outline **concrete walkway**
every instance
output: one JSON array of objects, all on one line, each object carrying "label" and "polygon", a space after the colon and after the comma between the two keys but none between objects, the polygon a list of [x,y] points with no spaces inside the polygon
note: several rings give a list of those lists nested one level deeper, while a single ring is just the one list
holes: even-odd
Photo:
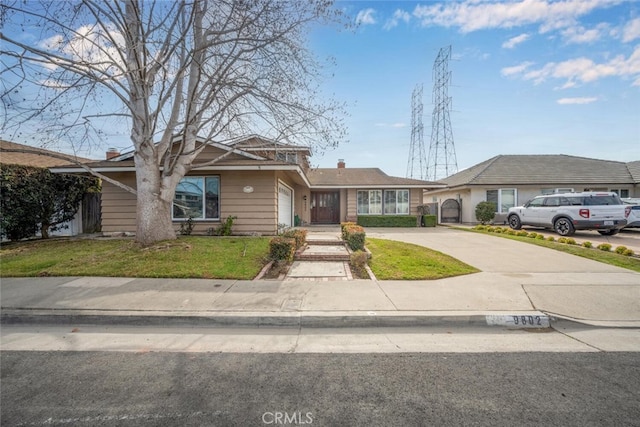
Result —
[{"label": "concrete walkway", "polygon": [[549,319],[564,318],[592,325],[619,327],[640,327],[640,274],[529,244],[485,235],[440,227],[411,229],[367,229],[368,237],[384,238],[418,244],[446,253],[480,269],[480,273],[432,281],[318,280],[297,279],[248,281],[189,279],[153,279],[82,277],[1,278],[2,322],[9,323],[109,324],[293,326],[300,327],[461,325],[518,327],[525,326],[544,326]]}]

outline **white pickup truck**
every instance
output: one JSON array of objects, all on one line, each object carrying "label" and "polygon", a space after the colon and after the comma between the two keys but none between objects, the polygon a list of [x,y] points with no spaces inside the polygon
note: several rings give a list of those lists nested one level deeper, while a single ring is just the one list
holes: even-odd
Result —
[{"label": "white pickup truck", "polygon": [[522,206],[510,208],[507,219],[509,226],[514,229],[519,229],[524,225],[534,226],[554,229],[559,235],[570,236],[577,230],[595,230],[604,235],[615,235],[626,225],[630,210],[629,206],[625,206],[617,194],[606,192],[583,192],[581,193],[568,193],[537,196]]}]

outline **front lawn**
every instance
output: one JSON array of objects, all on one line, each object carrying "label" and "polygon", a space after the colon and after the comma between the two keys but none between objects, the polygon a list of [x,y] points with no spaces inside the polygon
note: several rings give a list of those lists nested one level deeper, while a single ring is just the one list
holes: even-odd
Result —
[{"label": "front lawn", "polygon": [[479,270],[443,253],[424,247],[407,243],[381,239],[367,238],[366,246],[373,255],[368,264],[378,280],[432,280],[479,272]]},{"label": "front lawn", "polygon": [[185,236],[173,241],[166,241],[143,249],[131,239],[54,239],[4,244],[0,252],[0,275],[7,277],[42,276],[95,276],[118,277],[166,277],[185,278],[252,279],[257,275],[267,261],[269,237],[203,237]]}]

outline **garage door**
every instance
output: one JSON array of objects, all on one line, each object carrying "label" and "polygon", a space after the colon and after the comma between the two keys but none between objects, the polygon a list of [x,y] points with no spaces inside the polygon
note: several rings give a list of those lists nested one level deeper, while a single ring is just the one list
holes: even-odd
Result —
[{"label": "garage door", "polygon": [[292,193],[293,193],[292,189],[281,183],[279,183],[278,188],[278,223],[279,227],[282,224],[288,227],[293,227],[292,218],[292,200],[293,202]]}]

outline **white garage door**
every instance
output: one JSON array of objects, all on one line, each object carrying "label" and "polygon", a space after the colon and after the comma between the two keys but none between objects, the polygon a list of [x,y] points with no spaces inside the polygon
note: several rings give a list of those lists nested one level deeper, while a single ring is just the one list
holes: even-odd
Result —
[{"label": "white garage door", "polygon": [[292,203],[293,199],[292,196],[293,190],[281,183],[279,183],[278,188],[278,225],[284,224],[286,227],[290,227],[293,225],[292,220]]}]

